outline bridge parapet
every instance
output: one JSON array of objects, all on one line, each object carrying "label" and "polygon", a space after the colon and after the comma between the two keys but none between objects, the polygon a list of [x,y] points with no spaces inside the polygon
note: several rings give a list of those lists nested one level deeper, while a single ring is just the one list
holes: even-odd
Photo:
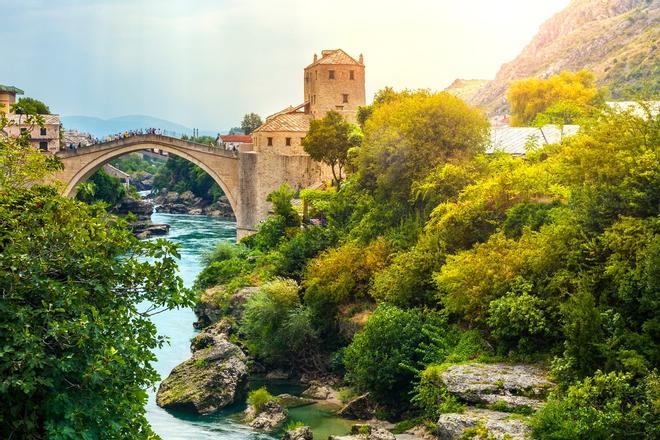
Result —
[{"label": "bridge parapet", "polygon": [[217,146],[203,144],[164,135],[150,134],[136,134],[90,145],[78,148],[61,150],[55,154],[62,159],[119,148],[136,144],[145,145],[143,149],[168,147],[172,147],[222,156],[230,158],[238,158],[238,152],[227,150]]}]

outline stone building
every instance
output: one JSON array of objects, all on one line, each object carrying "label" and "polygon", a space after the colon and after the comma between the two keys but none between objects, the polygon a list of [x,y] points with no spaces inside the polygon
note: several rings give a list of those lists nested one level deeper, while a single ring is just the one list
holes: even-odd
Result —
[{"label": "stone building", "polygon": [[[340,49],[322,51],[320,58],[314,55],[313,62],[304,69],[303,84],[303,102],[295,107],[291,106],[267,117],[265,122],[252,133],[252,144],[244,144],[239,147],[241,163],[241,187],[245,189],[240,192],[241,204],[244,208],[243,223],[247,225],[255,225],[268,216],[270,205],[266,200],[268,194],[285,182],[295,189],[301,189],[320,185],[333,179],[329,166],[312,160],[303,150],[302,141],[309,129],[311,120],[321,118],[330,110],[336,111],[355,124],[358,106],[365,106],[365,68],[362,55],[356,60]],[[251,232],[242,228],[239,223],[239,237]]]},{"label": "stone building", "polygon": [[13,113],[11,107],[16,101],[16,95],[23,94],[23,91],[15,87],[2,85],[0,83],[0,113],[5,113],[10,124],[3,130],[10,136],[16,137],[22,133],[29,132],[33,146],[43,151],[54,153],[60,150],[60,119],[59,115],[42,115],[44,122],[43,126],[36,124],[28,123],[26,116]]}]

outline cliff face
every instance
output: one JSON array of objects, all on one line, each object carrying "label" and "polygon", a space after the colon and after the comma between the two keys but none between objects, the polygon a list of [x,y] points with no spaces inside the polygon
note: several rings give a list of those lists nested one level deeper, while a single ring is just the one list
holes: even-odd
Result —
[{"label": "cliff face", "polygon": [[635,87],[647,81],[658,95],[660,88],[660,61],[658,49],[660,45],[660,0],[573,0],[566,9],[558,13],[543,24],[537,34],[517,58],[501,67],[495,79],[479,90],[469,101],[493,114],[506,110],[505,95],[510,81],[528,77],[547,77],[563,70],[588,69],[595,74],[598,84],[607,86],[614,98],[623,97],[630,86]]}]

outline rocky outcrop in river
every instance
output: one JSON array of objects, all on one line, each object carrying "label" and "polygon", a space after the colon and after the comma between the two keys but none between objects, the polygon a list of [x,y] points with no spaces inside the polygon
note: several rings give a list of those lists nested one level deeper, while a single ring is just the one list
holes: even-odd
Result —
[{"label": "rocky outcrop in river", "polygon": [[462,438],[469,429],[485,429],[493,439],[502,439],[521,440],[529,437],[530,429],[521,419],[512,416],[512,412],[528,413],[539,408],[550,389],[554,386],[542,369],[533,365],[518,365],[473,363],[451,366],[441,374],[441,380],[447,391],[467,405],[477,405],[481,408],[470,406],[463,412],[443,414],[439,417],[435,434],[442,440],[454,440]]},{"label": "rocky outcrop in river", "polygon": [[258,413],[253,406],[249,406],[245,412],[245,417],[249,426],[255,429],[263,431],[274,431],[284,423],[288,416],[288,412],[280,403],[275,400],[272,400],[265,403],[263,408]]},{"label": "rocky outcrop in river", "polygon": [[190,191],[179,193],[172,191],[163,190],[153,199],[156,206],[156,212],[176,214],[206,215],[228,219],[235,220],[234,214],[228,199],[223,195],[216,202],[210,203],[208,201],[196,196]]},{"label": "rocky outcrop in river", "polygon": [[247,373],[246,356],[239,347],[228,341],[228,333],[231,327],[226,321],[220,321],[202,332],[190,343],[193,354],[191,358],[174,368],[168,377],[160,385],[157,395],[157,404],[164,408],[188,410],[201,414],[211,414],[235,402],[245,394],[247,382]]},{"label": "rocky outcrop in river", "polygon": [[137,199],[130,197],[126,197],[113,209],[113,213],[122,216],[132,214],[136,216],[137,220],[130,224],[131,231],[139,238],[143,239],[155,236],[168,235],[170,226],[166,224],[154,224],[151,220],[151,215],[154,209],[154,205],[151,201],[144,199]]}]

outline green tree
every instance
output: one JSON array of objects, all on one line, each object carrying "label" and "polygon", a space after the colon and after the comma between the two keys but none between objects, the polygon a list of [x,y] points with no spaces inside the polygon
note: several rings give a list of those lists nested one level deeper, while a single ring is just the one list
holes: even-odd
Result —
[{"label": "green tree", "polygon": [[249,113],[245,114],[241,123],[241,129],[244,134],[248,135],[252,133],[256,129],[263,124],[261,117],[255,113]]},{"label": "green tree", "polygon": [[181,279],[177,275],[176,248],[164,240],[139,242],[128,230],[124,222],[106,214],[99,205],[88,205],[59,196],[55,190],[47,187],[1,191],[0,196],[0,326],[0,401],[0,438],[155,438],[145,417],[146,390],[156,384],[158,375],[152,363],[155,359],[152,350],[165,342],[148,317],[162,309],[192,305],[193,294],[183,288]]},{"label": "green tree", "polygon": [[360,145],[361,141],[361,137],[356,127],[344,120],[338,112],[330,111],[321,119],[311,121],[309,131],[302,142],[304,149],[314,160],[322,162],[330,166],[332,171],[334,183],[340,188],[343,171],[347,163],[348,153],[349,149]]},{"label": "green tree", "polygon": [[26,114],[47,115],[51,114],[49,107],[41,101],[33,98],[27,97],[22,97],[13,107],[13,111],[17,114]]},{"label": "green tree", "polygon": [[424,91],[416,93],[389,101],[377,106],[365,125],[365,133],[359,159],[359,175],[362,186],[375,192],[380,199],[396,200],[408,206],[413,181],[422,179],[434,168],[443,162],[467,160],[484,149],[489,124],[481,112],[468,106],[461,100],[445,92],[431,95]]},{"label": "green tree", "polygon": [[118,178],[111,176],[102,169],[100,169],[89,178],[88,183],[93,185],[93,190],[90,194],[89,187],[83,187],[81,192],[79,187],[79,190],[76,196],[79,200],[89,203],[100,201],[108,203],[111,207],[115,205],[125,198],[127,194],[127,190]]},{"label": "green tree", "polygon": [[538,123],[556,123],[565,124],[575,122],[577,118],[585,113],[589,107],[598,104],[602,99],[602,92],[595,86],[593,74],[585,70],[575,72],[565,71],[546,79],[530,78],[516,81],[511,84],[507,93],[507,99],[511,109],[511,125],[530,125],[541,113],[548,112],[539,118]]},{"label": "green tree", "polygon": [[285,219],[285,226],[292,227],[300,226],[301,221],[300,216],[293,206],[292,204],[292,200],[295,195],[295,190],[287,183],[283,183],[278,189],[270,193],[267,197],[267,201],[272,203],[275,215],[280,216]]},{"label": "green tree", "polygon": [[421,311],[413,309],[407,310],[381,304],[370,318],[362,330],[356,334],[352,342],[345,350],[344,361],[349,382],[362,391],[369,391],[377,401],[393,405],[406,403],[412,387],[412,382],[415,376],[413,370],[408,366],[414,366],[423,357],[419,345],[427,340],[422,330],[425,324],[435,321],[432,316],[426,316]]}]

